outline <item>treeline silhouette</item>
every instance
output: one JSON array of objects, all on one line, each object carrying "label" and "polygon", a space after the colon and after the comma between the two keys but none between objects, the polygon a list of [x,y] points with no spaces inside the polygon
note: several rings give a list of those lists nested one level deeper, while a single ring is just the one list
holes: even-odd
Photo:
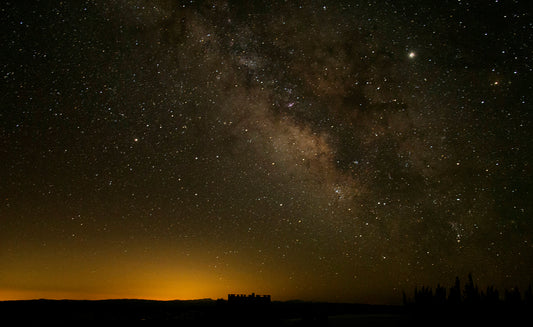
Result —
[{"label": "treeline silhouette", "polygon": [[493,286],[489,286],[482,290],[475,284],[471,273],[469,276],[463,288],[459,277],[456,277],[454,285],[448,289],[438,284],[434,290],[430,287],[424,286],[414,289],[414,294],[411,299],[403,291],[403,301],[404,305],[411,306],[435,307],[444,306],[453,307],[464,306],[508,306],[514,308],[533,305],[533,293],[531,285],[525,290],[523,297],[518,287],[513,288],[509,290],[506,289],[502,294]]},{"label": "treeline silhouette", "polygon": [[452,286],[447,288],[439,284],[433,289],[428,286],[416,287],[411,298],[403,291],[403,302],[405,307],[416,316],[426,319],[441,319],[440,324],[444,325],[453,319],[460,317],[465,326],[476,322],[487,321],[494,323],[500,322],[506,324],[512,321],[518,321],[526,317],[526,313],[533,309],[533,293],[531,285],[522,293],[517,287],[501,292],[492,285],[482,289],[475,284],[471,273],[463,286],[458,276]]}]

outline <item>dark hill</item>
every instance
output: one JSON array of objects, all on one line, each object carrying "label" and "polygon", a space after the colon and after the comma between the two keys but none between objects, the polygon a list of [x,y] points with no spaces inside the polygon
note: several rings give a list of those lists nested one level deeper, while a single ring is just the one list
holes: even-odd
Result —
[{"label": "dark hill", "polygon": [[81,300],[44,300],[10,301],[0,302],[0,309],[1,325],[8,321],[15,321],[18,325],[49,326],[93,326],[105,324],[109,325],[132,326],[219,326],[229,324],[233,326],[319,326],[327,324],[328,317],[332,316],[353,315],[402,315],[402,307],[335,303],[322,303],[298,301],[281,302],[275,301],[266,305],[233,305],[225,300],[216,300],[208,299],[185,301],[159,301],[128,299],[112,300],[87,301]]}]

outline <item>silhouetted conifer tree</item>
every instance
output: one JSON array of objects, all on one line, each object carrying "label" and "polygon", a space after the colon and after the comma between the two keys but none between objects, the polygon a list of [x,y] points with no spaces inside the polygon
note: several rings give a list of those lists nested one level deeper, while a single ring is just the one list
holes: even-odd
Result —
[{"label": "silhouetted conifer tree", "polygon": [[406,291],[402,291],[402,300],[404,305],[408,305],[411,304],[407,297],[406,293],[404,292]]},{"label": "silhouetted conifer tree", "polygon": [[474,283],[471,272],[468,276],[468,280],[466,284],[465,283],[464,296],[464,302],[469,305],[474,305],[478,304],[480,299],[480,295],[477,287]]},{"label": "silhouetted conifer tree", "polygon": [[516,306],[520,304],[521,302],[521,295],[519,289],[516,287],[510,290],[505,290],[505,302],[511,306]]},{"label": "silhouetted conifer tree", "polygon": [[461,290],[459,277],[456,277],[454,286],[450,288],[450,290],[448,298],[448,303],[456,306],[460,304],[461,302]]},{"label": "silhouetted conifer tree", "polygon": [[438,284],[436,290],[435,288],[434,300],[433,302],[437,305],[441,306],[445,304],[446,302],[446,288],[443,287]]},{"label": "silhouetted conifer tree", "polygon": [[495,305],[499,303],[499,293],[497,289],[495,289],[495,287],[491,285],[492,286],[488,286],[486,292],[481,294],[481,299],[484,304],[491,305],[491,306]]},{"label": "silhouetted conifer tree", "polygon": [[428,306],[432,304],[433,293],[432,292],[431,288],[423,286],[422,285],[421,289],[415,288],[414,299],[415,304],[417,305]]},{"label": "silhouetted conifer tree", "polygon": [[526,305],[533,305],[533,294],[532,287],[530,284],[528,288],[525,292],[524,295],[524,301]]}]

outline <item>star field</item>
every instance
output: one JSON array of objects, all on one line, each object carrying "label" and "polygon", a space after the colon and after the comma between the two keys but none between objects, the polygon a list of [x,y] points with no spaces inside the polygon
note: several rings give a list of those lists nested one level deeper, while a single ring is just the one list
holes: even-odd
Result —
[{"label": "star field", "polygon": [[531,283],[533,258],[531,113],[532,107],[531,7],[526,1],[448,2],[436,4],[431,1],[145,1],[119,0],[66,2],[49,1],[32,4],[9,2],[2,5],[2,94],[0,154],[0,300],[34,298],[139,298],[162,299],[218,298],[230,293],[272,294],[273,298],[378,303],[398,303],[402,291],[423,284],[445,284],[472,271],[479,284],[523,288]]}]

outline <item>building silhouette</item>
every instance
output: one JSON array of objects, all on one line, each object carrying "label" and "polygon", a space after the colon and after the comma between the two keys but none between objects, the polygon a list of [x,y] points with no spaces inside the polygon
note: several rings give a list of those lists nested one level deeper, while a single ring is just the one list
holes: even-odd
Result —
[{"label": "building silhouette", "polygon": [[255,295],[255,293],[253,293],[249,295],[241,294],[228,294],[228,303],[231,304],[243,304],[252,305],[267,304],[271,303],[271,296],[269,295]]}]

